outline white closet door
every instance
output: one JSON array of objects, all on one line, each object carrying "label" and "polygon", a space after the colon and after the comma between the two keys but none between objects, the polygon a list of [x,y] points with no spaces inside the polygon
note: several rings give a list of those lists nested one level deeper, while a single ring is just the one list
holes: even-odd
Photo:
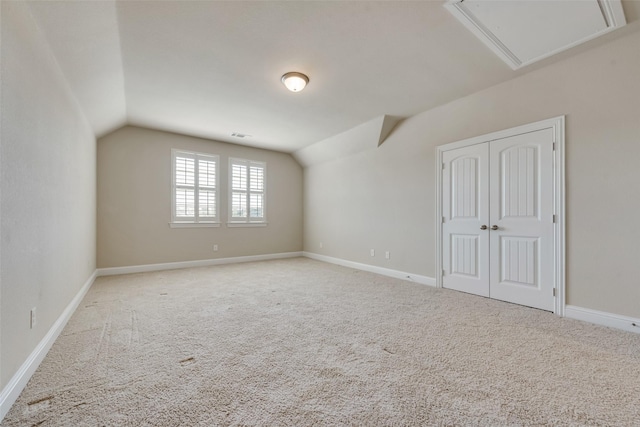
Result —
[{"label": "white closet door", "polygon": [[491,141],[489,145],[490,183],[490,253],[490,297],[532,307],[553,311],[554,307],[553,287],[554,245],[553,201],[553,132],[551,128]]},{"label": "white closet door", "polygon": [[444,221],[442,225],[443,235],[443,287],[489,297],[489,232],[487,228],[489,217],[489,171],[488,167],[489,151],[488,144],[484,143],[448,151],[442,154],[444,163],[442,201]]}]

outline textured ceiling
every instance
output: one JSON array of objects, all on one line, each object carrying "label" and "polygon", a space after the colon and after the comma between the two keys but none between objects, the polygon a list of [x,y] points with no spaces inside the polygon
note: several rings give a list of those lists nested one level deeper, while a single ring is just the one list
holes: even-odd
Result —
[{"label": "textured ceiling", "polygon": [[[235,143],[292,152],[384,115],[407,117],[523,74],[594,45],[596,41],[530,67],[514,72],[447,12],[442,1],[360,1],[356,2],[268,1],[117,1],[74,1],[52,2],[29,2],[34,15],[98,137],[127,123]],[[279,81],[282,73],[297,70],[310,76],[310,84],[302,93],[289,93]],[[628,21],[638,20],[640,1],[624,3]],[[252,135],[241,140],[230,135],[234,132]]]}]

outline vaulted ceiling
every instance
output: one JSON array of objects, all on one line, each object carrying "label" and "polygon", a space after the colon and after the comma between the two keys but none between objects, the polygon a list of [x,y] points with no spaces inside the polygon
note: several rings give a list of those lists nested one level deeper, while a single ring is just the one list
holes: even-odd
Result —
[{"label": "vaulted ceiling", "polygon": [[[292,152],[384,115],[405,118],[518,76],[638,29],[640,2],[623,2],[626,19],[632,25],[515,72],[478,40],[443,7],[444,1],[325,1],[60,1],[30,2],[31,10],[98,138],[127,123],[239,144]],[[309,75],[310,83],[302,93],[289,93],[280,82],[281,74],[295,70]],[[235,132],[251,135],[240,139],[230,135]]]}]

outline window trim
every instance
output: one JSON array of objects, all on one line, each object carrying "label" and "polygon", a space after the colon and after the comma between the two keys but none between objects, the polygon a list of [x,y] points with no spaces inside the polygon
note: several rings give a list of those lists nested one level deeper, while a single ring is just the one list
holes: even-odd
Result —
[{"label": "window trim", "polygon": [[169,224],[170,228],[207,228],[220,227],[220,222],[201,222],[197,223],[193,222],[170,222]]},{"label": "window trim", "polygon": [[[248,159],[229,157],[228,168],[228,216],[227,227],[260,227],[267,226],[267,163]],[[233,205],[232,201],[233,195],[233,164],[240,164],[247,168],[254,166],[262,168],[263,172],[263,192],[254,192],[263,194],[263,217],[252,219],[250,215],[250,195],[252,192],[250,189],[250,173],[247,169],[247,186],[245,191],[247,195],[247,216],[245,220],[237,217],[233,217],[232,212]]]},{"label": "window trim", "polygon": [[[171,153],[171,220],[169,224],[170,228],[211,227],[220,227],[220,162],[219,155],[215,154],[190,151],[186,150],[172,148]],[[194,159],[194,209],[194,216],[186,218],[176,216],[176,158],[180,156]],[[199,215],[199,192],[201,188],[199,185],[199,160],[205,160],[215,162],[215,195],[216,205],[215,216],[212,220],[209,216],[202,220]]]}]

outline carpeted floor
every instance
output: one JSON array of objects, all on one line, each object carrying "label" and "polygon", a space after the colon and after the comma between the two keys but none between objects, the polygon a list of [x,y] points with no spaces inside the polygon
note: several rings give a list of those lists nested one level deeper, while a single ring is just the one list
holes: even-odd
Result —
[{"label": "carpeted floor", "polygon": [[640,336],[558,317],[550,313],[304,259],[293,259],[98,278],[1,426],[303,426],[328,425],[381,426],[420,426],[443,425],[469,426],[568,425],[640,426]]}]

